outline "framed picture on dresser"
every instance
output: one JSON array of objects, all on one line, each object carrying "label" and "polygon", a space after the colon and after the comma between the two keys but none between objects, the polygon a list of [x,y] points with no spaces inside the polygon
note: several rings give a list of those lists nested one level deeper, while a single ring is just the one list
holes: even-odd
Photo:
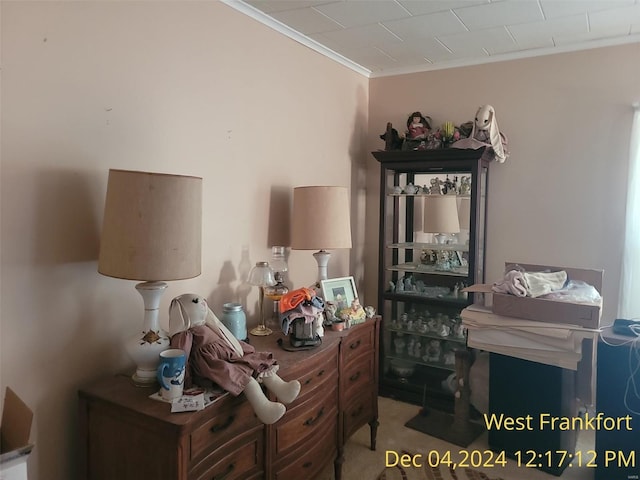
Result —
[{"label": "framed picture on dresser", "polygon": [[350,276],[348,277],[344,277],[322,280],[321,283],[322,292],[325,302],[333,302],[337,307],[337,311],[350,307],[354,299],[358,298],[354,278]]}]

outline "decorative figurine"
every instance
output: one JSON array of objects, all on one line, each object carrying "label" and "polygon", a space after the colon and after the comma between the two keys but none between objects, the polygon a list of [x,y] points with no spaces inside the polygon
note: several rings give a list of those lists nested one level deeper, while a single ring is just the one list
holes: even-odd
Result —
[{"label": "decorative figurine", "polygon": [[471,192],[471,180],[470,176],[462,176],[460,181],[459,194],[462,195],[469,195]]},{"label": "decorative figurine", "polygon": [[[285,382],[277,374],[279,366],[271,352],[256,352],[254,347],[236,338],[212,312],[203,297],[193,294],[184,294],[172,299],[169,310],[169,323],[172,348],[182,349],[186,352],[187,362],[185,377],[185,387],[189,388],[193,383],[200,385],[213,382],[234,396],[244,393],[259,419],[266,424],[273,424],[282,417],[286,410],[284,404],[290,403],[296,399],[300,391],[300,383],[296,380]],[[279,402],[273,402],[268,399],[261,388],[260,383],[277,396]]]},{"label": "decorative figurine", "polygon": [[419,187],[416,186],[411,183],[409,183],[404,187],[403,192],[406,194],[414,194],[418,193]]},{"label": "decorative figurine", "polygon": [[429,193],[433,195],[434,194],[442,194],[441,187],[441,186],[443,182],[437,177],[430,179],[430,185]]},{"label": "decorative figurine", "polygon": [[398,133],[396,129],[392,127],[392,122],[387,122],[386,129],[385,133],[380,135],[379,138],[385,141],[385,151],[400,150],[403,144],[403,140]]},{"label": "decorative figurine", "polygon": [[463,138],[452,144],[452,148],[466,148],[477,149],[483,146],[491,147],[494,159],[500,163],[504,163],[509,154],[506,149],[508,142],[506,136],[499,131],[494,108],[490,105],[484,105],[479,107],[476,113],[471,134],[469,138]]},{"label": "decorative figurine", "polygon": [[403,150],[423,150],[427,149],[426,141],[431,130],[430,119],[428,120],[418,111],[416,111],[408,118],[407,123],[406,139],[403,145]]}]

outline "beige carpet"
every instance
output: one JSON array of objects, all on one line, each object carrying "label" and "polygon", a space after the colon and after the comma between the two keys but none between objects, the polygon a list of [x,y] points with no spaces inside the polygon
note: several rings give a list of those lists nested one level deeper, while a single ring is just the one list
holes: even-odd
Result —
[{"label": "beige carpet", "polygon": [[[461,458],[457,454],[460,447],[403,426],[406,422],[418,413],[420,407],[379,396],[379,425],[377,439],[377,448],[374,452],[369,449],[369,429],[368,425],[357,431],[351,438],[345,447],[345,460],[342,471],[342,480],[382,480],[381,472],[385,472],[387,480],[414,480],[411,476],[403,477],[401,470],[385,467],[386,451],[396,452],[409,451],[423,454],[423,458],[431,450],[442,452],[451,451],[453,462]],[[508,461],[507,467],[479,468],[475,469],[485,474],[487,479],[522,480],[594,480],[594,469],[578,468],[567,469],[559,477],[534,469],[517,468],[514,461]],[[594,438],[592,434],[585,437],[579,437],[577,449],[584,451],[594,448]],[[483,450],[488,448],[486,431],[466,449],[470,451],[476,449]],[[447,471],[442,472],[442,477],[433,477],[433,480],[487,480],[483,477],[466,477],[456,470],[457,477],[446,477]],[[333,465],[328,465],[318,478],[322,480],[334,480]],[[425,471],[422,477],[415,477],[420,480],[432,480]],[[414,473],[420,473],[414,470],[404,469]]]}]

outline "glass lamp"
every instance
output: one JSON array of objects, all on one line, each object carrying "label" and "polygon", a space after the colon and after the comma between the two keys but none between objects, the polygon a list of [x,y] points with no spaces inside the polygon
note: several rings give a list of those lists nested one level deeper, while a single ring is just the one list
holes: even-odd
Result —
[{"label": "glass lamp", "polygon": [[264,308],[264,304],[265,288],[275,285],[276,283],[273,271],[270,267],[268,262],[257,262],[249,274],[248,283],[251,285],[259,287],[259,307],[260,321],[259,325],[250,330],[250,334],[257,336],[264,336],[269,335],[273,332],[265,325]]},{"label": "glass lamp", "polygon": [[294,187],[291,247],[298,250],[319,250],[313,255],[318,265],[318,287],[321,280],[327,279],[327,268],[331,253],[326,249],[334,249],[351,248],[350,211],[349,193],[347,187],[333,186]]},{"label": "glass lamp", "polygon": [[201,272],[202,178],[197,177],[112,169],[109,172],[98,266],[99,273],[114,278],[143,281],[134,286],[142,297],[144,304],[144,317],[141,329],[127,341],[126,348],[136,365],[133,381],[141,386],[155,384],[159,353],[169,347],[169,335],[160,328],[158,316],[161,297],[167,286],[166,280],[177,280],[197,277]]},{"label": "glass lamp", "polygon": [[285,246],[272,246],[272,257],[269,263],[271,268],[274,272],[274,276],[276,284],[272,286],[265,287],[265,296],[273,302],[273,309],[271,318],[268,322],[268,327],[273,329],[280,328],[279,311],[279,306],[282,296],[289,292],[289,290],[285,283],[285,278],[288,267],[285,256]]}]

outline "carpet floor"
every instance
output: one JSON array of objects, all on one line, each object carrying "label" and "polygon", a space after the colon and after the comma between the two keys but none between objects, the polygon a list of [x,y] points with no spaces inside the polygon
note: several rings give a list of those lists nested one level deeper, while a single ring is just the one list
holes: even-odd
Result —
[{"label": "carpet floor", "polygon": [[[368,424],[356,432],[345,446],[345,460],[342,470],[342,480],[488,480],[553,480],[594,480],[594,469],[573,467],[565,469],[561,476],[555,476],[536,469],[518,468],[513,459],[507,459],[506,467],[478,468],[471,472],[457,470],[452,477],[448,468],[442,467],[438,473],[429,472],[427,468],[408,467],[404,468],[386,467],[386,460],[393,462],[401,452],[413,452],[423,455],[417,463],[426,464],[426,457],[431,450],[436,450],[442,455],[450,451],[452,461],[459,461],[461,447],[406,427],[405,423],[416,415],[420,407],[384,397],[379,397],[379,425],[377,435],[377,450],[371,451],[369,447],[370,432]],[[488,450],[487,433],[485,432],[465,449],[470,452],[474,450]],[[580,435],[576,449],[585,451],[594,448],[594,435]],[[319,476],[319,480],[334,480],[334,465],[329,465]]]}]

